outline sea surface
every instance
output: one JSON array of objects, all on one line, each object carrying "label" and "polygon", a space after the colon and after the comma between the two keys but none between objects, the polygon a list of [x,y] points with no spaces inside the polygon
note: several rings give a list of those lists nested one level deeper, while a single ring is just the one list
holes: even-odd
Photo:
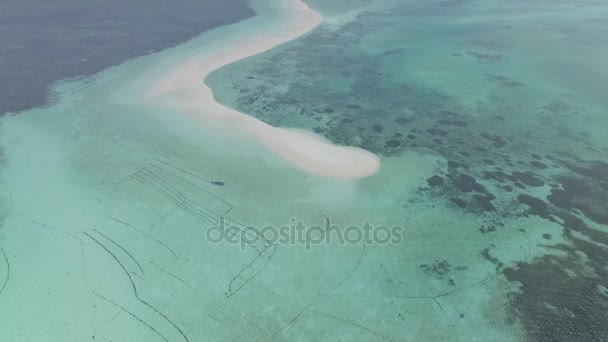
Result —
[{"label": "sea surface", "polygon": [[27,0],[5,0],[0,4],[0,113],[19,112],[46,104],[54,96],[49,88],[56,81],[95,74],[110,66],[116,65],[133,58],[171,47],[184,42],[212,28],[240,21],[255,14],[245,0],[180,0],[170,3],[166,1],[124,1],[108,0],[97,2],[86,2],[70,0],[39,1]]},{"label": "sea surface", "polygon": [[[325,20],[303,37],[216,70],[205,79],[219,102],[274,126],[311,131],[334,143],[366,149],[381,158],[378,173],[359,180],[328,179],[299,170],[228,122],[215,123],[196,113],[117,101],[138,95],[125,83],[167,73],[175,61],[188,61],[234,32],[251,35],[266,24],[281,29],[280,0],[253,0],[252,9],[243,2],[183,3],[138,2],[126,11],[123,3],[42,5],[33,2],[0,4],[1,21],[0,74],[0,112],[21,112],[0,119],[0,341],[339,341],[603,341],[608,339],[608,119],[608,6],[604,1],[358,0],[306,0]],[[292,227],[301,222],[307,227],[305,239],[272,240],[273,227]],[[377,233],[371,241],[356,235],[369,227]],[[14,9],[46,19],[28,21]],[[262,12],[263,20],[255,21],[252,10]],[[223,236],[227,224],[232,234]]]},{"label": "sea surface", "polygon": [[[396,257],[379,262],[379,271],[391,264],[392,273],[375,279],[384,288],[400,288],[394,292],[414,296],[421,293],[407,291],[413,281],[425,283],[434,290],[424,294],[440,301],[447,324],[465,328],[481,318],[470,313],[474,300],[459,300],[468,293],[479,300],[473,312],[484,306],[485,318],[501,315],[493,324],[520,332],[522,339],[537,341],[600,341],[608,338],[608,299],[606,289],[608,277],[608,100],[605,95],[608,83],[608,41],[608,7],[602,1],[441,1],[372,1],[357,7],[331,2],[311,2],[312,6],[336,18],[336,24],[321,26],[310,35],[260,55],[223,68],[207,79],[221,101],[276,126],[295,127],[314,131],[336,143],[364,148],[392,161],[413,152],[443,157],[447,165],[429,172],[412,196],[410,186],[404,186],[402,197],[384,204],[385,208],[404,218],[438,211],[444,222],[438,227],[420,225],[430,233],[425,241],[442,247],[426,247],[404,260]],[[396,190],[416,165],[405,165],[386,180]],[[472,276],[473,270],[485,264],[489,278]],[[405,270],[417,264],[417,275]],[[470,252],[476,256],[463,261]]]}]

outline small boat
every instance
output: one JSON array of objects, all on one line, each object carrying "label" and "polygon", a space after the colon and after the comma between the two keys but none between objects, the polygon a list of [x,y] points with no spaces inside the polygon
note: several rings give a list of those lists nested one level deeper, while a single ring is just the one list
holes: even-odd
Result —
[{"label": "small boat", "polygon": [[211,184],[219,186],[224,186],[225,184],[224,182],[220,181],[211,181]]}]

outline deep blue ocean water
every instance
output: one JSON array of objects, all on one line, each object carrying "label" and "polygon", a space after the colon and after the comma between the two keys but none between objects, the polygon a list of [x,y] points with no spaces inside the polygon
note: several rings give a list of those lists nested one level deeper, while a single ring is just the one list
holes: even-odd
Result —
[{"label": "deep blue ocean water", "polygon": [[246,0],[178,0],[174,1],[152,0],[116,0],[94,1],[64,0],[41,1],[27,0],[5,0],[0,3],[0,114],[22,111],[45,104],[48,88],[54,81],[80,76],[94,74],[108,67],[138,56],[168,48],[188,40],[209,29],[239,21],[254,15]]}]

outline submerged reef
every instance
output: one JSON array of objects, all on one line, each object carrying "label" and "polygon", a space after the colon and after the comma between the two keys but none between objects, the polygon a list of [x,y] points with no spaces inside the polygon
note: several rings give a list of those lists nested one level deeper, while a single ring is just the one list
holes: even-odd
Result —
[{"label": "submerged reef", "polygon": [[[512,34],[513,26],[471,23],[464,28],[450,24],[434,25],[416,15],[432,16],[438,22],[465,9],[475,12],[469,1],[436,1],[426,5],[396,4],[387,11],[365,11],[354,20],[337,27],[321,26],[307,36],[266,53],[217,71],[208,78],[211,85],[220,84],[218,94],[220,100],[275,126],[294,127],[311,130],[338,144],[360,147],[384,157],[398,157],[405,151],[416,151],[442,156],[447,162],[447,168],[428,175],[417,193],[416,201],[440,202],[456,211],[483,218],[489,223],[479,228],[479,234],[491,235],[505,229],[509,221],[537,217],[562,227],[560,243],[554,232],[541,232],[544,255],[513,264],[503,262],[490,245],[479,250],[481,258],[495,266],[498,273],[520,290],[509,294],[511,321],[519,321],[530,341],[600,341],[608,336],[604,322],[608,322],[608,273],[605,267],[608,259],[608,146],[598,146],[578,122],[580,115],[596,110],[593,105],[567,104],[561,95],[553,95],[532,79],[510,71],[507,62],[523,56],[504,37]],[[448,281],[453,268],[451,260],[441,259],[418,267],[428,276]],[[443,64],[447,73],[461,66],[467,73],[448,75],[461,79],[463,91],[443,86],[443,79],[434,83],[432,77]],[[526,10],[536,11],[542,2],[532,0]],[[430,46],[427,29],[438,42],[436,46]],[[481,89],[485,93],[472,101],[467,98]],[[408,20],[395,21],[395,15],[408,16]],[[534,231],[537,227],[530,225],[520,231]],[[482,85],[469,88],[467,82]],[[399,39],[389,35],[399,31]]]}]

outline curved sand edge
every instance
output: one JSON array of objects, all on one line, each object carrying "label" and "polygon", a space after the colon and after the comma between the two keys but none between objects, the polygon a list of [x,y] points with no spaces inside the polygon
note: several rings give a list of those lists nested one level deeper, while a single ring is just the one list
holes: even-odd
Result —
[{"label": "curved sand edge", "polygon": [[[346,179],[355,179],[368,176],[376,172],[380,166],[379,158],[374,154],[359,148],[334,145],[323,138],[313,133],[275,127],[216,102],[212,91],[202,80],[212,72],[224,66],[271,49],[276,46],[294,39],[310,31],[322,21],[322,17],[300,0],[253,0],[252,5],[258,14],[258,20],[255,27],[244,37],[242,30],[230,31],[222,38],[220,46],[215,46],[202,53],[179,62],[166,73],[149,84],[141,100],[168,108],[195,112],[208,120],[231,120],[231,124],[243,132],[249,134],[295,166],[307,172],[331,178]],[[272,18],[267,17],[264,11],[272,11]]]}]

